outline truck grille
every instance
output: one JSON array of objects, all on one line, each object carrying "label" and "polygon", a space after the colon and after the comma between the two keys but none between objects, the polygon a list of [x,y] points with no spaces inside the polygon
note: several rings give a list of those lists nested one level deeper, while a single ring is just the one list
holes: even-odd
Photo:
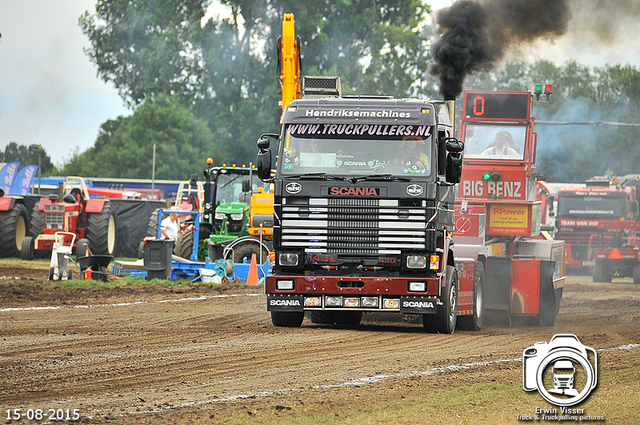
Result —
[{"label": "truck grille", "polygon": [[61,230],[65,229],[64,228],[64,213],[47,213],[45,216],[45,229]]},{"label": "truck grille", "polygon": [[281,228],[282,244],[283,248],[296,248],[315,253],[352,254],[400,254],[402,250],[425,250],[426,224],[429,218],[422,200],[411,206],[401,206],[398,200],[388,199],[379,199],[309,198],[303,206],[297,199],[295,204],[283,204]]}]

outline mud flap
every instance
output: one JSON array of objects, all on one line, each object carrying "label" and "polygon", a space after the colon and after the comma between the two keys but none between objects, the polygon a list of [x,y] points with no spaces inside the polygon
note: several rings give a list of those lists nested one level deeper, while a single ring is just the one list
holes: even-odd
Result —
[{"label": "mud flap", "polygon": [[510,308],[511,278],[511,260],[507,258],[495,257],[487,257],[487,261],[485,281],[484,305],[486,310],[494,310],[508,312]]},{"label": "mud flap", "polygon": [[427,296],[401,296],[400,311],[403,314],[436,314],[436,307],[440,302],[437,297]]},{"label": "mud flap", "polygon": [[303,312],[303,301],[304,303],[303,295],[293,294],[267,294],[267,311],[284,312]]},{"label": "mud flap", "polygon": [[540,290],[539,307],[538,322],[539,326],[554,326],[555,320],[559,307],[561,292],[561,287],[557,292],[554,286],[553,278],[556,264],[555,261],[540,261]]}]

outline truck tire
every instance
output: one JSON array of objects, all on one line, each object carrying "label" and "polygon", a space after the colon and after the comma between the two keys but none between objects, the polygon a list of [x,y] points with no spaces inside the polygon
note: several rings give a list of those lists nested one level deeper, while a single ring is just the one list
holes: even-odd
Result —
[{"label": "truck tire", "polygon": [[76,249],[76,258],[83,257],[89,255],[89,240],[85,238],[84,238],[77,240]]},{"label": "truck tire", "polygon": [[26,236],[23,240],[22,242],[21,255],[21,259],[26,261],[30,261],[34,259],[34,238],[30,236]]},{"label": "truck tire", "polygon": [[331,325],[336,322],[334,312],[330,311],[309,311],[309,317],[310,321],[315,324]]},{"label": "truck tire", "polygon": [[174,253],[175,255],[188,260],[191,260],[191,256],[193,248],[193,242],[194,230],[193,226],[189,226],[179,231],[175,244],[174,249]]},{"label": "truck tire", "polygon": [[260,247],[260,242],[257,240],[248,239],[240,242],[235,245],[229,245],[234,249],[232,250],[226,251],[225,258],[232,259],[234,263],[244,263],[245,261],[250,264],[253,254],[256,254],[256,260],[259,264],[262,259],[262,264],[268,259],[268,251],[264,246]]},{"label": "truck tire", "polygon": [[102,213],[95,213],[87,214],[86,238],[89,240],[89,246],[93,255],[114,255],[116,240],[116,227],[115,218],[111,211],[111,206],[108,202],[104,204]]},{"label": "truck tire", "polygon": [[423,326],[427,332],[436,332],[446,334],[453,334],[455,330],[457,318],[458,281],[456,268],[447,264],[446,271],[446,283],[440,298],[441,304],[437,306],[436,314],[423,314]]},{"label": "truck tire", "polygon": [[22,242],[27,235],[28,215],[26,207],[21,203],[15,202],[12,210],[0,212],[0,258],[5,257],[21,257]]},{"label": "truck tire", "polygon": [[272,325],[279,327],[300,327],[304,318],[304,312],[280,312],[272,311],[271,313]]},{"label": "truck tire", "polygon": [[640,284],[640,264],[635,264],[633,268],[633,283],[636,284]]},{"label": "truck tire", "polygon": [[32,210],[30,219],[29,230],[28,234],[35,239],[40,234],[44,233],[44,225],[45,227],[44,218],[44,212],[38,209],[39,203],[36,203]]},{"label": "truck tire", "polygon": [[485,277],[484,263],[477,261],[476,266],[474,279],[473,298],[473,314],[466,316],[460,316],[457,320],[458,329],[465,330],[477,331],[481,329],[483,325],[484,315],[483,292]]},{"label": "truck tire", "polygon": [[599,282],[610,283],[612,280],[612,272],[608,264],[601,262],[596,261],[593,267],[592,276],[594,282]]},{"label": "truck tire", "polygon": [[363,315],[363,311],[335,311],[335,321],[336,325],[343,326],[354,327],[359,326]]}]

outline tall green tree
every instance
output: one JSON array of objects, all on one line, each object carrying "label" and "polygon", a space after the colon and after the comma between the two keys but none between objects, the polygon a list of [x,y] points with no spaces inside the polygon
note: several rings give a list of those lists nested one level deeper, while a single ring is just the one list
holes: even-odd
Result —
[{"label": "tall green tree", "polygon": [[217,144],[237,162],[246,162],[255,159],[255,142],[261,133],[276,130],[280,114],[279,77],[276,72],[276,40],[281,32],[283,13],[293,12],[296,17],[296,32],[302,39],[303,69],[306,74],[340,75],[347,93],[352,91],[403,96],[420,94],[425,88],[424,79],[428,55],[427,43],[417,28],[429,10],[420,0],[353,0],[305,2],[285,0],[222,0],[231,9],[231,18],[210,20],[203,24],[202,19],[212,0],[150,0],[142,2],[131,0],[98,0],[95,14],[85,13],[80,19],[81,27],[92,45],[86,52],[96,65],[101,78],[115,85],[126,102],[134,108],[148,98],[162,93],[183,98],[197,115],[207,121]]},{"label": "tall green tree", "polygon": [[187,180],[192,173],[198,172],[206,166],[206,157],[223,157],[218,151],[219,147],[214,143],[212,134],[205,122],[197,117],[177,98],[161,94],[154,98],[148,98],[136,111],[133,115],[104,124],[95,147],[79,157],[74,157],[65,168],[65,173],[93,176],[127,178],[151,178],[153,167],[153,146],[156,145],[156,156],[155,177],[161,179]]},{"label": "tall green tree", "polygon": [[[11,142],[5,147],[4,152],[0,151],[0,162],[6,163],[13,162],[20,162],[21,166],[30,165],[37,165],[40,161],[41,171],[42,175],[46,175],[52,172],[55,168],[52,163],[50,158],[45,149],[38,145],[34,145],[34,149],[29,148],[31,146],[19,145],[15,142]],[[39,146],[36,150],[35,146]]]}]

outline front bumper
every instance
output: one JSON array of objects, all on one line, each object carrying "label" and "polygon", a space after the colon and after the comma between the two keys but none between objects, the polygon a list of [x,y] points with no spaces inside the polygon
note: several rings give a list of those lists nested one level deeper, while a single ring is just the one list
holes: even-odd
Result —
[{"label": "front bumper", "polygon": [[[265,286],[267,297],[267,311],[284,311],[293,312],[321,310],[351,310],[385,312],[398,312],[408,314],[435,314],[437,306],[440,302],[438,297],[440,288],[438,277],[428,278],[388,278],[354,277],[300,276],[267,276]],[[409,291],[410,283],[424,282],[425,291],[421,292]],[[286,281],[292,289],[278,289],[278,281]]]}]

